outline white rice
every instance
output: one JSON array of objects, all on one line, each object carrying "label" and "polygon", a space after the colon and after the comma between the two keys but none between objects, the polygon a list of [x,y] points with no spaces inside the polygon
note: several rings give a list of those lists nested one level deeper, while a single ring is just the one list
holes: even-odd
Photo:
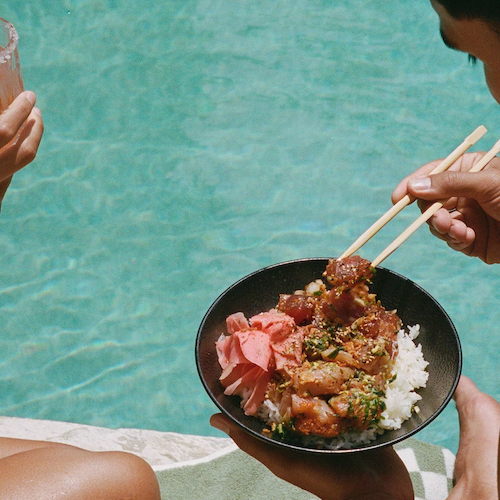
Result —
[{"label": "white rice", "polygon": [[[304,445],[315,446],[330,449],[345,449],[361,444],[367,444],[375,439],[386,430],[391,430],[399,429],[405,420],[409,419],[414,411],[419,412],[415,404],[422,398],[414,391],[427,385],[428,374],[425,370],[428,364],[424,359],[421,345],[416,345],[414,341],[418,336],[420,329],[419,325],[408,327],[408,333],[403,330],[398,331],[397,340],[398,352],[391,375],[395,379],[387,386],[384,400],[386,407],[378,423],[361,432],[348,432],[336,438],[328,439],[316,436],[303,436]],[[258,416],[269,424],[274,423],[279,424],[282,420],[276,404],[266,398],[258,412]]]},{"label": "white rice", "polygon": [[281,417],[278,406],[270,400],[266,398],[260,407],[257,413],[257,416],[271,425],[272,423],[279,424],[281,421]]},{"label": "white rice", "polygon": [[420,388],[425,387],[428,379],[428,374],[425,370],[428,364],[424,359],[421,346],[414,343],[420,329],[419,324],[408,328],[408,334],[403,330],[399,331],[397,336],[398,352],[392,374],[396,378],[387,386],[384,400],[386,405],[386,410],[382,413],[379,425],[382,429],[399,429],[404,421],[410,418],[414,410],[418,411],[415,405],[422,397],[414,391]]}]

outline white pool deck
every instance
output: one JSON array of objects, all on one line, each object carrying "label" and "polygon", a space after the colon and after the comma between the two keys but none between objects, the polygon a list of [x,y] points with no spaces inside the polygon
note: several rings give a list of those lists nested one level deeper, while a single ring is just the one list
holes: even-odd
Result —
[{"label": "white pool deck", "polygon": [[69,444],[93,451],[124,451],[136,454],[144,459],[156,470],[161,470],[193,461],[208,459],[213,455],[231,451],[236,445],[228,438],[208,437],[150,430],[135,429],[131,428],[111,429],[74,423],[11,417],[0,417],[0,436],[24,439],[50,441]]}]

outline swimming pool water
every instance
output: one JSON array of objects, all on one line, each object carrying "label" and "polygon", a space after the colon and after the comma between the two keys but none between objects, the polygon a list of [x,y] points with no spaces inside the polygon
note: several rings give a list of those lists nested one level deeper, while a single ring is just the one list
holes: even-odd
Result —
[{"label": "swimming pool water", "polygon": [[[0,216],[0,414],[71,421],[112,427],[123,426],[219,436],[207,423],[214,410],[197,377],[193,351],[197,328],[206,310],[221,292],[239,278],[263,266],[294,258],[338,255],[390,205],[390,194],[400,178],[426,162],[446,155],[481,123],[491,130],[475,149],[488,149],[498,138],[499,109],[484,85],[481,68],[468,65],[466,56],[447,50],[440,41],[435,14],[426,1],[404,5],[396,0],[284,1],[145,0],[132,4],[123,0],[19,0],[0,12],[17,26],[26,87],[36,91],[47,129],[36,162],[15,176]],[[494,397],[500,397],[495,381],[500,349],[498,291],[499,270],[452,252],[422,229],[383,264],[419,283],[444,306],[458,329],[464,348],[464,372]],[[456,449],[458,428],[453,402],[442,415],[417,437]],[[374,258],[418,213],[411,206],[364,248],[363,257]]]}]

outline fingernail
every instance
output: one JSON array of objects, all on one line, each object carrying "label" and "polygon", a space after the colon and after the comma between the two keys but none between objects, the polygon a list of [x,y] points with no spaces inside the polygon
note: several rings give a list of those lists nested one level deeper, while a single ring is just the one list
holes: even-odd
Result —
[{"label": "fingernail", "polygon": [[33,112],[37,114],[39,116],[43,115],[42,114],[41,110],[37,107],[34,107],[33,110]]},{"label": "fingernail", "polygon": [[425,191],[431,188],[431,178],[427,176],[428,177],[419,177],[411,179],[407,182],[411,185],[412,189],[416,191]]},{"label": "fingernail", "polygon": [[25,95],[29,102],[34,105],[36,101],[36,95],[31,91],[27,91]]}]

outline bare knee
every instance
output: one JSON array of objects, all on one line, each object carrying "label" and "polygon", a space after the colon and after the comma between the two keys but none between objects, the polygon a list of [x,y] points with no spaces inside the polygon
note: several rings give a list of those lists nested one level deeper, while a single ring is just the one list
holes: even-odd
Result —
[{"label": "bare knee", "polygon": [[129,498],[135,500],[160,500],[160,492],[158,482],[155,474],[150,465],[143,459],[133,454],[122,452],[101,452],[95,454],[98,459],[98,465],[100,473],[106,475],[111,482],[111,486],[117,499]]},{"label": "bare knee", "polygon": [[[160,500],[160,491],[155,473],[149,464],[141,458],[135,455],[128,453],[116,451],[92,453],[93,459],[92,474],[96,488],[107,493],[102,497],[108,500],[121,499],[142,500]],[[97,498],[96,495],[91,498]]]},{"label": "bare knee", "polygon": [[159,486],[154,472],[147,462],[132,454],[121,452],[92,452],[70,446],[49,444],[48,446],[19,452],[0,460],[0,500],[16,498],[38,498],[39,500],[63,498],[67,500],[149,500],[160,500]]}]

